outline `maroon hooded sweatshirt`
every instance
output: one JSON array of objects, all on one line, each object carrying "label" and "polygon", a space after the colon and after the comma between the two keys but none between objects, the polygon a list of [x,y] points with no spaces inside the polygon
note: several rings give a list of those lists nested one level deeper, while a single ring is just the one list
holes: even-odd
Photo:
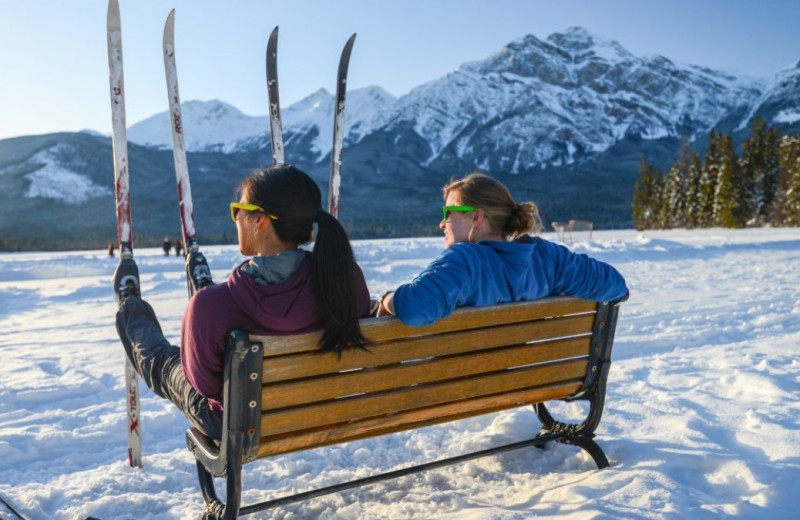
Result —
[{"label": "maroon hooded sweatshirt", "polygon": [[[185,377],[199,393],[208,399],[211,412],[221,420],[222,414],[222,398],[226,334],[235,328],[251,334],[268,335],[288,335],[323,329],[321,316],[314,293],[311,276],[311,253],[307,253],[305,258],[292,276],[283,282],[271,285],[262,285],[236,267],[226,282],[210,286],[197,292],[190,301],[183,318],[181,340],[181,361]],[[365,317],[369,314],[370,301],[368,289],[363,274],[359,268],[357,307],[358,316]]]}]

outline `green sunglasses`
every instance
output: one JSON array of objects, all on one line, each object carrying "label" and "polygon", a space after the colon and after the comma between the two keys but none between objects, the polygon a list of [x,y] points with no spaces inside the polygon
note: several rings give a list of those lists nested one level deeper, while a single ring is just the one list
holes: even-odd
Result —
[{"label": "green sunglasses", "polygon": [[279,218],[272,214],[267,213],[264,209],[257,205],[247,203],[233,202],[230,205],[230,211],[231,219],[235,222],[239,210],[254,211],[259,211],[264,212],[267,216],[273,220],[277,220]]},{"label": "green sunglasses", "polygon": [[443,221],[447,221],[449,216],[449,212],[460,212],[464,213],[473,211],[477,208],[467,205],[453,205],[451,206],[443,206]]}]

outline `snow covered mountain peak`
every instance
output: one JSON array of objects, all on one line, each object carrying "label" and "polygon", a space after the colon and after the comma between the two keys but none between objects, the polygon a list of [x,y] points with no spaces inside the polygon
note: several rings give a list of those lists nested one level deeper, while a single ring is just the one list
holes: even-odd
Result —
[{"label": "snow covered mountain peak", "polygon": [[633,62],[637,59],[616,41],[600,37],[580,27],[570,27],[564,32],[551,34],[543,41],[532,35],[527,35],[508,44],[499,52],[484,60],[466,63],[458,70],[480,74],[507,73],[525,77],[536,77],[548,83],[559,85],[575,83],[575,72],[595,64],[595,68],[603,68],[617,64]]},{"label": "snow covered mountain peak", "polygon": [[663,57],[636,57],[615,41],[599,37],[580,27],[572,27],[541,40],[532,35],[519,38],[484,60],[467,63],[447,76],[417,88],[400,100],[392,126],[410,126],[431,145],[431,153],[422,164],[457,160],[483,169],[515,173],[571,163],[604,151],[626,137],[645,139],[701,135],[734,114],[743,115],[764,89],[760,83],[694,66],[680,66]]},{"label": "snow covered mountain peak", "polygon": [[748,114],[741,122],[737,129],[744,129],[752,118],[757,114],[770,125],[779,124],[793,124],[800,120],[800,61],[799,61],[778,71],[769,83],[765,82],[765,87],[762,94],[753,104]]},{"label": "snow covered mountain peak", "polygon": [[303,114],[308,115],[325,109],[328,105],[332,103],[333,97],[331,93],[323,88],[321,88],[297,102],[287,107],[283,115],[284,119],[291,114]]},{"label": "snow covered mountain peak", "polygon": [[[319,161],[329,153],[333,140],[334,96],[323,88],[288,107],[282,114],[287,145],[293,140],[307,138],[312,153]],[[379,87],[372,86],[350,91],[346,95],[345,126],[345,143],[350,145],[359,141],[365,136],[377,130],[386,124],[396,100],[390,93]]]},{"label": "snow covered mountain peak", "polygon": [[[181,109],[187,151],[216,151],[229,152],[243,147],[264,146],[269,130],[267,116],[249,116],[230,104],[215,99],[208,101],[193,100],[182,102]],[[321,88],[297,102],[282,109],[282,125],[286,141],[311,133],[312,151],[320,159],[328,153],[332,140],[333,110],[334,97],[328,90]],[[360,89],[355,89],[347,94],[345,120],[348,143],[359,140],[385,123],[396,98],[384,89],[373,86]],[[131,126],[128,133],[129,141],[142,145],[157,148],[172,149],[172,140],[169,114],[165,111]]]},{"label": "snow covered mountain peak", "polygon": [[[248,116],[233,106],[219,100],[201,101],[192,100],[181,103],[181,114],[187,151],[228,151],[240,141],[250,139],[255,135],[262,134],[268,128],[265,116],[260,117]],[[169,113],[165,111],[133,125],[128,132],[129,140],[138,144],[158,148],[173,148]]]},{"label": "snow covered mountain peak", "polygon": [[577,50],[582,51],[594,46],[599,42],[608,42],[616,44],[616,42],[598,36],[584,28],[579,26],[572,26],[561,32],[557,32],[550,35],[545,39],[566,50]]},{"label": "snow covered mountain peak", "polygon": [[547,37],[547,41],[563,51],[570,53],[576,63],[594,58],[599,58],[611,61],[624,61],[635,57],[616,41],[596,35],[581,27],[571,27],[560,33],[554,33]]},{"label": "snow covered mountain peak", "polygon": [[217,99],[213,99],[206,102],[196,101],[188,101],[182,105],[182,112],[188,113],[192,112],[195,118],[208,120],[218,120],[229,117],[241,118],[244,114],[240,110],[233,106]]}]

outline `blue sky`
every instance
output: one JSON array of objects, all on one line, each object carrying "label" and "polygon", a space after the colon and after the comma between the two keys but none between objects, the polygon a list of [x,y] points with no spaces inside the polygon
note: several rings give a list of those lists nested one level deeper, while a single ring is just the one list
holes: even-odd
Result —
[{"label": "blue sky", "polygon": [[[176,8],[176,51],[182,101],[222,99],[250,115],[266,114],[264,58],[267,37],[274,26],[280,25],[279,62],[282,106],[286,106],[321,88],[334,91],[337,61],[345,40],[354,32],[358,34],[351,61],[349,89],[377,84],[398,97],[421,84],[445,75],[463,62],[482,59],[500,50],[505,44],[529,33],[541,39],[577,24],[598,35],[616,40],[636,55],[659,54],[679,62],[696,64],[752,76],[767,77],[800,59],[799,2],[792,0],[488,0],[259,0],[120,0],[125,68],[127,121],[130,125],[168,108],[160,44],[164,23],[170,10]],[[88,129],[110,132],[107,56],[105,33],[107,0],[0,0],[0,139],[16,136]]]}]

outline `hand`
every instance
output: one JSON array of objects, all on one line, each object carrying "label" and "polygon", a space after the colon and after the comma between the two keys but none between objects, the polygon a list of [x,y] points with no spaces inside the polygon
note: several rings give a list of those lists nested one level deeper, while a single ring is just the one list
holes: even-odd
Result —
[{"label": "hand", "polygon": [[380,305],[380,301],[379,300],[371,299],[370,302],[370,307],[369,316],[372,317],[377,317]]},{"label": "hand", "polygon": [[388,316],[394,316],[393,307],[393,292],[387,292],[380,298],[378,307],[376,315],[377,317]]}]

